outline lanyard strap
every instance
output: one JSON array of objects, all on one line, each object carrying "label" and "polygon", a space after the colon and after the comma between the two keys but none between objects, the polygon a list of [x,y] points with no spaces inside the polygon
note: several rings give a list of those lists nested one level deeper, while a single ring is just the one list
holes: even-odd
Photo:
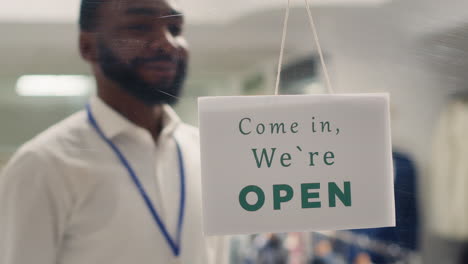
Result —
[{"label": "lanyard strap", "polygon": [[165,238],[175,257],[180,256],[181,244],[181,234],[184,216],[185,198],[185,173],[182,153],[177,140],[175,140],[176,144],[179,164],[179,171],[181,183],[181,191],[179,213],[176,237],[175,242],[171,237],[157,211],[146,192],[141,182],[128,161],[118,147],[108,138],[104,134],[93,115],[89,104],[86,105],[88,120],[97,133],[101,138],[113,151],[121,163],[126,169],[130,177],[134,183],[153,217],[158,227]]}]

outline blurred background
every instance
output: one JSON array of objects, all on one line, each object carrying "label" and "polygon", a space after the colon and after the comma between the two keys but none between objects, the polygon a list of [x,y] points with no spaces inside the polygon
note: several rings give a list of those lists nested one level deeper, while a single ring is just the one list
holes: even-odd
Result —
[{"label": "blurred background", "polygon": [[[311,233],[269,234],[233,237],[231,245],[231,263],[468,263],[468,158],[468,92],[468,0],[311,0],[312,9],[334,89],[339,93],[389,92],[391,96],[397,214],[397,228]],[[95,89],[89,67],[79,57],[77,44],[79,0],[2,1],[0,12],[0,169],[20,145],[48,127],[81,109]],[[176,109],[180,116],[189,123],[197,125],[197,97],[207,95],[273,94],[286,0],[200,0],[196,1],[178,0],[187,15],[186,36],[191,47],[190,73],[183,97]],[[294,0],[292,4],[281,85],[281,94],[309,94],[326,92],[316,48],[308,22],[304,1]]]}]

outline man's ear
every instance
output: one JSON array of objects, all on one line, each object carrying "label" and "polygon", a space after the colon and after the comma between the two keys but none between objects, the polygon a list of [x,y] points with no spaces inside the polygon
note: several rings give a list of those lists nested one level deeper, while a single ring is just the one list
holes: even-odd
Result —
[{"label": "man's ear", "polygon": [[82,58],[88,62],[92,63],[97,61],[97,47],[96,34],[92,32],[87,32],[81,31],[79,37],[79,48]]}]

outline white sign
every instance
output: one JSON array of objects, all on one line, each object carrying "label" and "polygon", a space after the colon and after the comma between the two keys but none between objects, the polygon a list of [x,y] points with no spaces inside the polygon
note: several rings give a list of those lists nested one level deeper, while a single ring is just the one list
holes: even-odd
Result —
[{"label": "white sign", "polygon": [[388,94],[359,94],[355,95],[248,96],[230,97],[209,97],[199,98],[199,122],[200,126],[204,229],[206,235],[219,235],[251,233],[350,229],[395,226],[392,161]]}]

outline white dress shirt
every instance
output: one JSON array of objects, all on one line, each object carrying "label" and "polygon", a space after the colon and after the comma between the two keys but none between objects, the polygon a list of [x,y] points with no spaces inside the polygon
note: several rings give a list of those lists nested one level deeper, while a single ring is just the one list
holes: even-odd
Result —
[{"label": "white dress shirt", "polygon": [[125,168],[111,149],[99,136],[89,122],[85,111],[79,112],[48,129],[21,147],[4,169],[0,178],[0,264],[53,264],[99,264],[162,263],[218,264],[224,262],[226,249],[223,240],[219,238],[205,238],[202,232],[201,211],[201,190],[198,133],[196,129],[181,122],[170,106],[164,106],[163,129],[156,144],[148,131],[133,124],[96,97],[90,100],[92,113],[105,135],[122,151],[137,175],[171,236],[175,239],[179,212],[181,186],[175,138],[181,147],[185,171],[186,195],[180,258],[175,258],[170,248]]}]

